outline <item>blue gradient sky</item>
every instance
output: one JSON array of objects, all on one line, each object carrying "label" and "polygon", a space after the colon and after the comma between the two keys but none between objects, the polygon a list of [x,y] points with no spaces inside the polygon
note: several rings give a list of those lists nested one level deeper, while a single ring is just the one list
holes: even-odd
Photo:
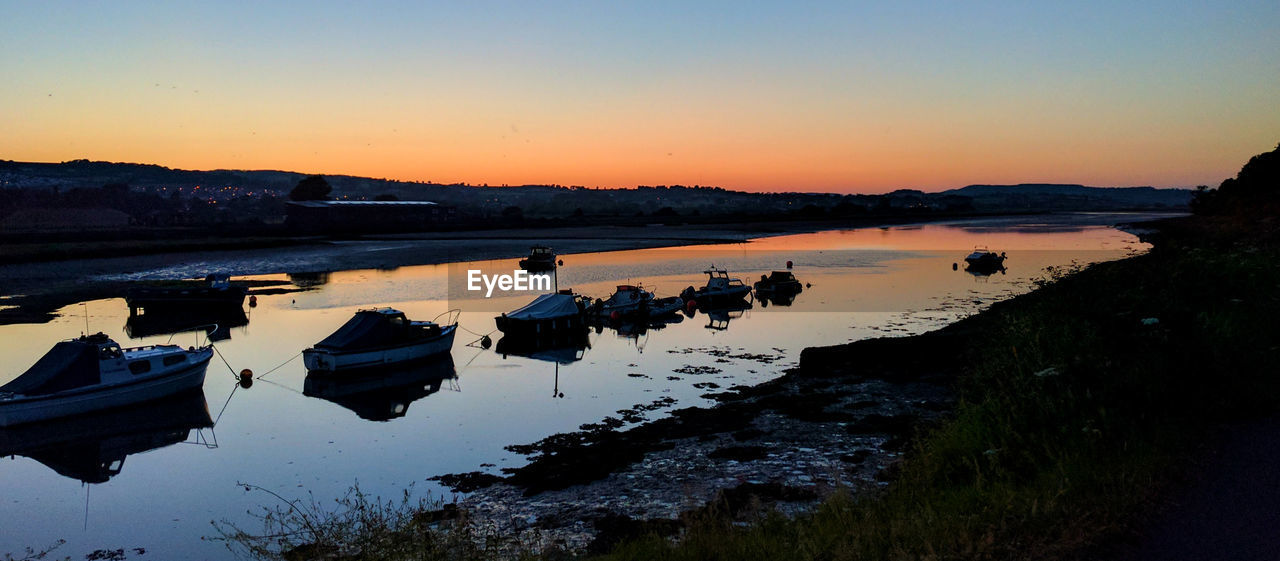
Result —
[{"label": "blue gradient sky", "polygon": [[153,163],[182,168],[282,169],[416,180],[500,184],[549,183],[620,187],[641,184],[704,184],[751,190],[881,191],[901,187],[940,189],[967,184],[1043,181],[1114,185],[1194,186],[1231,176],[1247,158],[1280,142],[1280,2],[1230,4],[1077,2],[1068,5],[926,2],[885,4],[704,2],[588,3],[274,3],[102,2],[93,4],[0,2],[0,158],[33,161],[88,159]]}]

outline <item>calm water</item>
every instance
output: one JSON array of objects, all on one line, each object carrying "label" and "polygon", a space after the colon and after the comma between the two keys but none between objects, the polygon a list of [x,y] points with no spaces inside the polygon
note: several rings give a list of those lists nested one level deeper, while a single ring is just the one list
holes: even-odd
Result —
[{"label": "calm water", "polygon": [[[0,431],[0,446],[27,451],[0,460],[0,553],[69,540],[56,554],[76,558],[93,549],[146,547],[148,559],[230,558],[223,545],[199,539],[213,534],[212,520],[230,520],[251,531],[260,527],[248,513],[276,500],[263,492],[246,492],[240,482],[262,487],[289,498],[333,499],[356,483],[366,492],[393,498],[412,484],[415,493],[448,496],[429,476],[522,465],[523,457],[504,450],[504,445],[529,442],[668,397],[679,407],[709,403],[702,395],[720,388],[768,380],[796,363],[801,349],[883,335],[904,335],[930,330],[1032,287],[1047,267],[1114,259],[1145,249],[1134,236],[1108,226],[1135,216],[1074,215],[821,232],[764,238],[741,244],[565,255],[558,284],[592,296],[607,297],[616,283],[639,283],[665,297],[706,281],[701,271],[712,263],[749,283],[791,259],[796,277],[811,285],[788,306],[754,304],[750,310],[695,315],[661,328],[606,328],[590,333],[588,349],[535,357],[507,356],[473,345],[481,334],[494,332],[493,315],[522,306],[532,295],[489,300],[460,298],[461,270],[511,271],[518,260],[262,277],[311,286],[309,291],[260,297],[245,325],[231,329],[231,338],[215,344],[228,364],[215,357],[200,397],[24,432]],[[379,388],[309,386],[298,353],[336,329],[359,308],[393,306],[415,319],[430,319],[453,307],[463,310],[451,362],[388,377]],[[90,330],[103,331],[125,346],[174,342],[189,346],[204,336],[190,333],[131,338],[124,329],[128,312],[122,299],[73,304],[50,324],[0,326],[0,383],[16,377],[58,341],[80,335],[88,312]],[[978,244],[1008,253],[1007,272],[982,278],[951,267]],[[232,372],[246,367],[264,376],[247,389],[237,388]],[[669,407],[646,413],[650,419],[665,414]]]}]

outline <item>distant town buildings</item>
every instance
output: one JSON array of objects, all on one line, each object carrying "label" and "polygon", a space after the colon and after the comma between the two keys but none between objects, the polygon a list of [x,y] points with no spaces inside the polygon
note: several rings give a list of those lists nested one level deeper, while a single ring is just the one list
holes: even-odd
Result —
[{"label": "distant town buildings", "polygon": [[456,208],[427,201],[291,201],[286,204],[288,227],[297,231],[318,233],[415,231],[430,230],[453,222],[456,218]]}]

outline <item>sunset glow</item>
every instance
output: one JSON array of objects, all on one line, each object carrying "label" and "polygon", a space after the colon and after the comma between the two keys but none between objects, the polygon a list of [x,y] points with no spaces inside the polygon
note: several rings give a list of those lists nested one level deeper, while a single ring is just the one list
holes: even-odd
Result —
[{"label": "sunset glow", "polygon": [[666,184],[711,185],[753,191],[881,192],[897,188],[946,189],[972,183],[1050,182],[1177,187],[1219,183],[1251,155],[1271,149],[1280,138],[1280,4],[1270,2],[1188,5],[1081,3],[1049,7],[1014,4],[979,7],[941,2],[868,7],[859,3],[747,6],[737,3],[430,4],[189,3],[4,3],[1,22],[0,159],[52,162],[80,159],[149,163],[184,169],[265,169],[491,185],[538,183],[611,187]]}]

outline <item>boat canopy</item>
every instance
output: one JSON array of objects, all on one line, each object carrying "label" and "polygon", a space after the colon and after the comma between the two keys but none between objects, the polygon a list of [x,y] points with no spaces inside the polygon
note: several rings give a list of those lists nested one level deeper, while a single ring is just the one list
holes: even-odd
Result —
[{"label": "boat canopy", "polygon": [[331,350],[346,350],[376,347],[401,343],[413,339],[415,334],[420,332],[407,320],[402,312],[390,309],[379,309],[375,310],[360,310],[350,320],[329,336],[317,344],[316,348]]},{"label": "boat canopy", "polygon": [[9,392],[25,395],[45,395],[100,383],[99,356],[99,346],[96,341],[86,338],[59,342],[30,368],[20,376],[0,387],[0,392]]},{"label": "boat canopy", "polygon": [[505,315],[509,318],[517,320],[536,320],[557,318],[580,314],[574,296],[567,294],[552,293],[539,296],[529,304]]}]

